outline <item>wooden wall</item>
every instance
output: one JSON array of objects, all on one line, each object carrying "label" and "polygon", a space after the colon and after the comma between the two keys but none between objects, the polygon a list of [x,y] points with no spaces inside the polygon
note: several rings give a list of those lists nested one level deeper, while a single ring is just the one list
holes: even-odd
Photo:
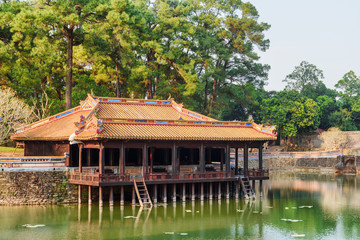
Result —
[{"label": "wooden wall", "polygon": [[24,155],[27,156],[64,156],[65,152],[69,153],[70,149],[70,146],[68,141],[25,141],[24,144],[25,144],[24,148]]}]

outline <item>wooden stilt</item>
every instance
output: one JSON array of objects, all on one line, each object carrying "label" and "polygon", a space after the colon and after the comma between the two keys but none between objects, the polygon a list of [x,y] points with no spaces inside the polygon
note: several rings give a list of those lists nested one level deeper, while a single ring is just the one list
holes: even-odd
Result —
[{"label": "wooden stilt", "polygon": [[167,203],[167,186],[165,183],[163,186],[163,202],[166,203]]},{"label": "wooden stilt", "polygon": [[230,197],[229,184],[229,182],[226,182],[226,199],[229,199]]},{"label": "wooden stilt", "polygon": [[176,202],[176,184],[173,184],[173,192],[172,201],[175,202]]},{"label": "wooden stilt", "polygon": [[213,198],[213,186],[211,181],[209,184],[209,200],[212,200]]},{"label": "wooden stilt", "polygon": [[121,186],[120,204],[122,206],[124,206],[124,186]]},{"label": "wooden stilt", "polygon": [[157,194],[158,196],[157,191],[158,185],[156,184],[154,184],[153,197],[154,204],[157,204]]},{"label": "wooden stilt", "polygon": [[204,201],[204,184],[205,183],[201,182],[200,187],[200,200],[203,201]]},{"label": "wooden stilt", "polygon": [[195,199],[195,185],[196,184],[192,183],[191,188],[192,188],[191,195],[191,200],[194,201]]},{"label": "wooden stilt", "polygon": [[237,200],[239,197],[239,183],[237,180],[235,183],[235,199]]},{"label": "wooden stilt", "polygon": [[262,180],[260,180],[259,185],[260,197],[264,196],[263,195],[263,187],[262,184],[263,186],[262,182],[263,184]]},{"label": "wooden stilt", "polygon": [[135,188],[136,187],[132,186],[132,205],[134,206],[136,204],[135,193]]},{"label": "wooden stilt", "polygon": [[88,186],[88,204],[91,205],[92,203],[92,187],[90,186]]},{"label": "wooden stilt", "polygon": [[114,205],[114,200],[113,187],[110,187],[110,192],[109,201],[109,205],[112,206]]},{"label": "wooden stilt", "polygon": [[221,182],[219,182],[218,185],[218,198],[220,201],[221,198],[221,194],[222,196],[221,191]]},{"label": "wooden stilt", "polygon": [[103,205],[103,189],[100,185],[99,190],[99,206],[102,207]]},{"label": "wooden stilt", "polygon": [[185,202],[186,200],[186,185],[187,184],[183,183],[182,188],[182,201]]},{"label": "wooden stilt", "polygon": [[78,203],[81,204],[82,203],[81,200],[82,200],[81,197],[81,185],[78,185]]}]

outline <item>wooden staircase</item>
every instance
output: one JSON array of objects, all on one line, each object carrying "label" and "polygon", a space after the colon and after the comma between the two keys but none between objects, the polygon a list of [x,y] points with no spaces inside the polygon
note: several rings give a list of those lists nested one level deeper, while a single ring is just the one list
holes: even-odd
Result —
[{"label": "wooden staircase", "polygon": [[255,200],[255,194],[250,184],[250,181],[248,176],[239,176],[239,180],[246,199],[249,199],[254,198]]},{"label": "wooden staircase", "polygon": [[140,206],[151,206],[153,205],[149,195],[147,187],[145,183],[144,179],[143,179],[139,181],[134,180],[134,185],[135,189],[138,199]]}]

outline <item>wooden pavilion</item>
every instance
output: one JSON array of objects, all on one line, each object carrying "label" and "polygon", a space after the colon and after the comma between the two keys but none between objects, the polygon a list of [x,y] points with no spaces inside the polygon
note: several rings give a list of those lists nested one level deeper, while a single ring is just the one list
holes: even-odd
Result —
[{"label": "wooden pavilion", "polygon": [[[189,110],[172,100],[154,100],[99,97],[88,95],[87,99],[81,102],[79,106],[34,123],[16,131],[12,138],[16,141],[23,141],[25,145],[25,156],[41,156],[70,154],[66,164],[69,171],[69,182],[79,186],[79,201],[81,201],[81,186],[88,186],[89,202],[91,202],[91,192],[94,187],[99,189],[99,204],[103,203],[103,189],[107,188],[110,194],[109,199],[112,204],[114,197],[114,188],[119,189],[121,205],[124,203],[124,189],[132,189],[132,198],[133,204],[137,193],[140,204],[151,203],[151,194],[153,202],[157,202],[159,192],[161,192],[163,201],[166,203],[168,188],[172,189],[171,197],[175,201],[178,195],[184,200],[188,197],[195,200],[195,188],[200,194],[200,199],[204,199],[204,191],[211,200],[214,192],[220,197],[222,193],[221,187],[225,187],[224,196],[229,197],[231,187],[235,188],[235,197],[239,196],[239,183],[246,194],[246,181],[253,180],[253,187],[256,180],[260,180],[260,187],[263,180],[268,179],[268,171],[263,169],[262,162],[262,149],[265,142],[275,140],[274,129],[250,122],[226,121],[219,121]],[[248,156],[249,148],[257,148],[259,153],[258,169],[248,169]],[[238,151],[240,147],[244,152],[243,166],[238,167]],[[230,154],[231,148],[235,154],[235,163],[231,165]],[[245,181],[242,177],[248,177]]]}]

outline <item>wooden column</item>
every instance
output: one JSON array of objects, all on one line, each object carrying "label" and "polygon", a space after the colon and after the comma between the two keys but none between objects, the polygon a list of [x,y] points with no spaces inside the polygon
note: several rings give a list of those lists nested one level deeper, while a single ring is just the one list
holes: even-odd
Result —
[{"label": "wooden column", "polygon": [[148,159],[147,148],[147,144],[145,143],[143,144],[142,153],[142,161],[143,177],[145,178],[148,173],[149,173],[148,168]]},{"label": "wooden column", "polygon": [[79,171],[81,174],[82,170],[82,148],[83,150],[82,144],[80,144],[78,145],[79,151],[79,161],[78,159],[79,163]]},{"label": "wooden column", "polygon": [[150,149],[150,174],[154,173],[153,172],[153,161],[154,149],[152,146]]},{"label": "wooden column", "polygon": [[226,185],[226,199],[229,199],[230,195],[229,187],[229,183],[227,180]]},{"label": "wooden column", "polygon": [[226,172],[229,172],[230,170],[230,147],[228,142],[226,146],[226,151],[225,162]]},{"label": "wooden column", "polygon": [[114,205],[114,198],[113,187],[110,187],[110,192],[109,201],[109,205],[112,206]]},{"label": "wooden column", "polygon": [[154,204],[157,204],[157,198],[158,194],[157,191],[158,185],[156,184],[154,184],[153,197]]},{"label": "wooden column", "polygon": [[174,141],[172,148],[172,173],[174,176],[178,173],[177,168],[177,147],[175,142]]},{"label": "wooden column", "polygon": [[120,147],[119,150],[119,173],[120,175],[124,175],[125,173],[125,150],[124,143],[122,142]]},{"label": "wooden column", "polygon": [[235,175],[238,175],[239,174],[238,167],[238,149],[236,146],[235,151]]},{"label": "wooden column", "polygon": [[212,200],[213,198],[213,186],[211,181],[209,184],[209,200]]},{"label": "wooden column", "polygon": [[184,182],[182,185],[182,201],[185,202],[186,200],[186,185]]},{"label": "wooden column", "polygon": [[173,194],[172,198],[173,202],[176,202],[176,184],[173,184]]},{"label": "wooden column", "polygon": [[263,147],[261,144],[259,147],[259,155],[258,153],[259,161],[259,170],[262,170],[263,168]]},{"label": "wooden column", "polygon": [[238,199],[239,197],[239,181],[236,181],[235,184],[235,189],[236,187],[235,192],[235,199]]},{"label": "wooden column", "polygon": [[204,145],[202,142],[199,150],[199,157],[200,167],[199,165],[200,169],[200,173],[204,173],[205,171],[205,158]]},{"label": "wooden column", "polygon": [[81,196],[81,192],[82,194],[81,189],[81,185],[78,185],[78,203],[81,204],[82,203],[81,199],[82,201]]},{"label": "wooden column", "polygon": [[244,174],[247,175],[248,175],[248,147],[247,143],[244,147]]},{"label": "wooden column", "polygon": [[88,188],[88,204],[91,205],[92,203],[92,186],[89,185]]},{"label": "wooden column", "polygon": [[191,194],[191,200],[194,201],[195,199],[195,185],[193,182],[191,185],[191,191],[192,189]]},{"label": "wooden column", "polygon": [[124,186],[121,186],[120,204],[122,206],[124,206]]},{"label": "wooden column", "polygon": [[224,149],[222,148],[219,150],[221,151],[220,156],[220,170],[223,171],[224,157],[225,153],[224,155]]},{"label": "wooden column", "polygon": [[89,148],[87,148],[87,166],[91,166],[91,149]]},{"label": "wooden column", "polygon": [[102,208],[103,204],[103,189],[100,185],[99,188],[99,206],[101,206]]},{"label": "wooden column", "polygon": [[200,184],[200,200],[203,201],[204,201],[204,184],[202,181]]},{"label": "wooden column", "polygon": [[218,185],[218,198],[220,201],[222,193],[221,190],[222,192],[221,187],[221,182],[219,182]]},{"label": "wooden column", "polygon": [[105,163],[104,154],[104,148],[102,143],[100,143],[99,154],[99,173],[101,176],[104,172],[104,161]]},{"label": "wooden column", "polygon": [[163,184],[163,202],[166,203],[167,203],[167,185],[165,184]]},{"label": "wooden column", "polygon": [[135,205],[136,204],[135,193],[135,186],[132,186],[132,205]]}]

